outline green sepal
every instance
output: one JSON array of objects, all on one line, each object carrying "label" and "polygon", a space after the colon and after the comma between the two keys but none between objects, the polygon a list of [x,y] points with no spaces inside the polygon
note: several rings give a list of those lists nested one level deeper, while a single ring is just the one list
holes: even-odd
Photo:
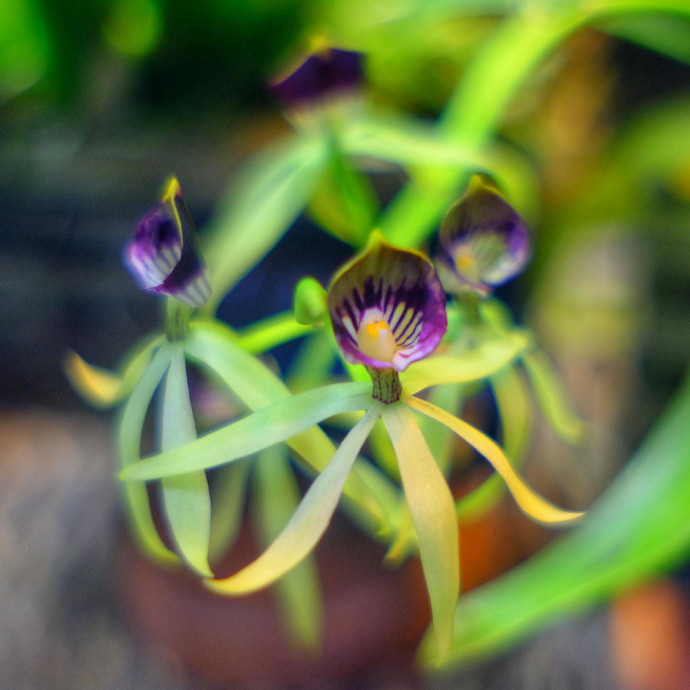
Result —
[{"label": "green sepal", "polygon": [[390,437],[397,456],[406,499],[417,536],[417,540],[432,611],[433,626],[438,652],[438,661],[442,660],[451,642],[454,622],[453,612],[458,597],[460,584],[459,561],[459,537],[453,498],[447,483],[431,453],[412,413],[402,401],[385,406],[382,411],[382,418]]},{"label": "green sepal", "polygon": [[154,336],[148,335],[129,349],[123,358],[122,362],[114,372],[89,364],[73,351],[68,352],[63,362],[63,368],[68,379],[78,394],[95,407],[103,409],[109,408],[119,403],[128,396],[140,378],[150,360],[152,349],[161,343],[162,336],[158,335]]},{"label": "green sepal", "polygon": [[[172,352],[169,344],[164,343],[155,353],[137,382],[123,407],[116,428],[117,453],[123,470],[139,461],[141,453],[141,439],[146,414],[155,392],[163,378],[172,358]],[[153,520],[149,498],[146,486],[140,483],[124,483],[123,490],[125,509],[134,539],[145,554],[161,564],[180,563],[177,555],[167,548],[161,539]]]},{"label": "green sepal", "polygon": [[[163,511],[171,536],[182,559],[201,576],[213,576],[208,561],[211,515],[211,503],[207,479],[204,470],[163,478],[161,491]],[[160,421],[160,447],[163,452],[188,444],[197,438],[196,429],[190,400],[184,354],[181,343],[177,342],[172,345],[172,358],[164,380]]]},{"label": "green sepal", "polygon": [[[245,352],[237,343],[231,330],[216,322],[200,322],[190,324],[190,335],[185,344],[187,355],[211,375],[230,389],[249,409],[256,410],[278,400],[289,398],[291,393],[284,383],[259,360]],[[369,463],[358,462],[346,483],[344,493],[352,516],[370,532],[384,534],[388,531],[391,513],[397,500],[397,492],[384,475]],[[286,441],[305,470],[312,474],[325,468],[335,452],[333,444],[321,428],[313,427]],[[371,390],[368,382],[361,390]],[[368,407],[368,401],[360,409]]]},{"label": "green sepal", "polygon": [[537,400],[546,420],[554,431],[565,441],[575,444],[582,440],[585,430],[585,426],[582,420],[578,418],[570,408],[563,386],[546,355],[540,351],[533,351],[522,355],[522,361],[536,395]]},{"label": "green sepal", "polygon": [[[276,539],[297,509],[302,498],[284,446],[274,446],[259,453],[254,471],[253,513],[261,547],[265,549]],[[275,588],[291,642],[298,647],[314,649],[319,648],[322,629],[322,603],[318,574],[314,557],[311,553],[275,583]]]}]

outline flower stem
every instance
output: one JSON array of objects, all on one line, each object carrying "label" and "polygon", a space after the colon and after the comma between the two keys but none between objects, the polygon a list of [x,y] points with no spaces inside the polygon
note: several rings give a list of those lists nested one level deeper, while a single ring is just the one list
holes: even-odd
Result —
[{"label": "flower stem", "polygon": [[166,302],[166,337],[169,342],[178,342],[185,339],[188,331],[188,323],[193,309],[175,299],[169,298]]},{"label": "flower stem", "polygon": [[385,404],[390,404],[399,400],[402,392],[402,386],[400,380],[398,370],[391,368],[380,369],[375,367],[365,366],[372,379],[373,387],[372,397],[377,400]]}]

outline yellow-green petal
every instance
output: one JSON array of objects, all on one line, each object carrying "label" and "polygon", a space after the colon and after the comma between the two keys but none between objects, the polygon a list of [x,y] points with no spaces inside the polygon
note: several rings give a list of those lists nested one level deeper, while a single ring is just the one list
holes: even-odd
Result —
[{"label": "yellow-green petal", "polygon": [[365,415],[346,436],[328,466],[316,479],[304,497],[299,507],[282,532],[262,555],[236,574],[224,579],[206,582],[211,589],[226,594],[237,595],[256,591],[272,583],[291,569],[310,553],[325,531],[337,506],[345,481],[362,446],[381,411],[382,406],[374,401]]},{"label": "yellow-green petal", "polygon": [[525,514],[536,521],[552,525],[570,523],[582,517],[585,513],[564,510],[548,502],[531,489],[514,469],[498,444],[474,427],[426,401],[410,396],[404,400],[412,408],[435,419],[449,428],[473,447],[490,462],[496,471],[502,476],[518,505]]},{"label": "yellow-green petal", "polygon": [[460,580],[459,569],[459,539],[453,499],[449,488],[411,412],[403,403],[395,403],[384,407],[382,418],[397,454],[404,491],[417,535],[420,554],[431,605],[434,630],[441,660],[451,643],[453,632],[454,611],[459,591]]}]

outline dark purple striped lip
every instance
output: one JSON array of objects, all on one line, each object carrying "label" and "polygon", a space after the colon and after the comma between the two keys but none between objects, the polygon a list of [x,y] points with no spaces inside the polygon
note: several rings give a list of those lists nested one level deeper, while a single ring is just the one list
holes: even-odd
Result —
[{"label": "dark purple striped lip", "polygon": [[170,296],[191,307],[202,307],[210,297],[211,287],[207,269],[199,253],[194,232],[194,224],[183,198],[177,179],[171,178],[167,184],[164,199],[139,222],[134,241],[128,245],[125,251],[125,262],[138,283],[143,289]]}]

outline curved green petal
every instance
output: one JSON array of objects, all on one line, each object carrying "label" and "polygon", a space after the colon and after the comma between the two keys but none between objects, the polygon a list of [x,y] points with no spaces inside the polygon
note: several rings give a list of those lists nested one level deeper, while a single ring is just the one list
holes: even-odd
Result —
[{"label": "curved green petal", "polygon": [[121,475],[121,479],[143,481],[177,475],[198,470],[209,469],[238,459],[290,438],[332,416],[340,413],[362,410],[371,403],[370,392],[360,383],[335,384],[280,400],[230,424],[182,446],[171,449],[125,468]]},{"label": "curved green petal", "polygon": [[[253,515],[261,547],[265,549],[277,538],[298,508],[301,497],[299,487],[290,463],[287,450],[284,446],[274,446],[259,453],[254,472]],[[275,591],[292,640],[299,646],[314,649],[319,648],[322,623],[322,605],[318,574],[314,557],[311,553],[275,583]]]},{"label": "curved green petal", "polygon": [[[186,563],[202,576],[213,576],[208,561],[211,514],[211,504],[206,473],[202,470],[163,479],[162,484],[162,495],[165,518],[178,551]],[[172,345],[172,358],[165,378],[161,414],[160,447],[164,451],[178,447],[196,439],[197,435],[190,398],[183,350],[180,342]]]},{"label": "curved green petal", "polygon": [[[184,344],[187,355],[224,384],[250,409],[257,410],[278,400],[290,398],[291,392],[283,382],[257,358],[250,355],[238,346],[233,332],[225,326],[216,322],[199,322],[190,324],[190,333]],[[369,463],[356,463],[353,471],[347,481],[344,490],[352,516],[369,531],[385,532],[397,501],[397,490],[387,478]],[[335,446],[321,428],[312,427],[286,441],[308,472],[320,471],[325,468],[335,452]],[[360,409],[366,409],[371,400],[371,381],[366,375],[366,381],[360,390],[369,392],[367,401]],[[334,351],[334,346],[328,341],[328,346]]]},{"label": "curved green petal", "polygon": [[235,595],[256,591],[273,582],[299,563],[314,547],[326,529],[337,506],[345,481],[362,446],[381,411],[380,403],[373,402],[365,415],[346,436],[327,467],[316,479],[304,497],[299,507],[281,534],[258,559],[234,575],[221,580],[208,581],[207,585],[215,591]]},{"label": "curved green petal", "polygon": [[397,454],[403,487],[416,533],[423,569],[431,604],[434,631],[438,646],[440,661],[453,640],[454,611],[459,592],[460,579],[459,570],[459,539],[453,499],[447,483],[430,451],[414,417],[404,403],[394,403],[383,408],[382,418]]},{"label": "curved green petal", "polygon": [[63,362],[63,369],[70,382],[77,392],[88,402],[96,408],[108,408],[123,400],[131,391],[139,379],[150,359],[152,350],[160,341],[160,336],[152,338],[147,337],[130,349],[119,372],[114,372],[89,364],[74,351],[69,351]]},{"label": "curved green petal", "polygon": [[518,505],[525,514],[536,521],[548,524],[563,524],[570,523],[582,517],[584,513],[560,509],[544,499],[531,489],[514,469],[500,447],[490,438],[474,427],[426,401],[410,396],[405,399],[406,404],[419,412],[435,419],[452,430],[473,447],[490,462],[506,483]]},{"label": "curved green petal", "polygon": [[[117,427],[117,450],[123,468],[133,465],[140,459],[142,431],[146,414],[154,394],[160,383],[170,363],[172,354],[169,346],[166,342],[155,354],[136,384],[123,408]],[[162,563],[177,563],[179,558],[162,543],[152,517],[147,489],[143,483],[126,483],[124,487],[125,506],[134,538],[145,553]]]},{"label": "curved green petal", "polygon": [[458,355],[439,355],[414,363],[400,375],[404,393],[412,395],[430,386],[446,383],[464,383],[483,379],[493,374],[520,355],[529,345],[528,338],[520,334],[512,334],[499,340],[491,341]]},{"label": "curved green petal", "polygon": [[571,443],[576,443],[582,440],[585,429],[584,423],[570,408],[563,386],[545,354],[540,351],[534,351],[523,355],[522,360],[531,382],[541,409],[549,424],[560,437]]}]

